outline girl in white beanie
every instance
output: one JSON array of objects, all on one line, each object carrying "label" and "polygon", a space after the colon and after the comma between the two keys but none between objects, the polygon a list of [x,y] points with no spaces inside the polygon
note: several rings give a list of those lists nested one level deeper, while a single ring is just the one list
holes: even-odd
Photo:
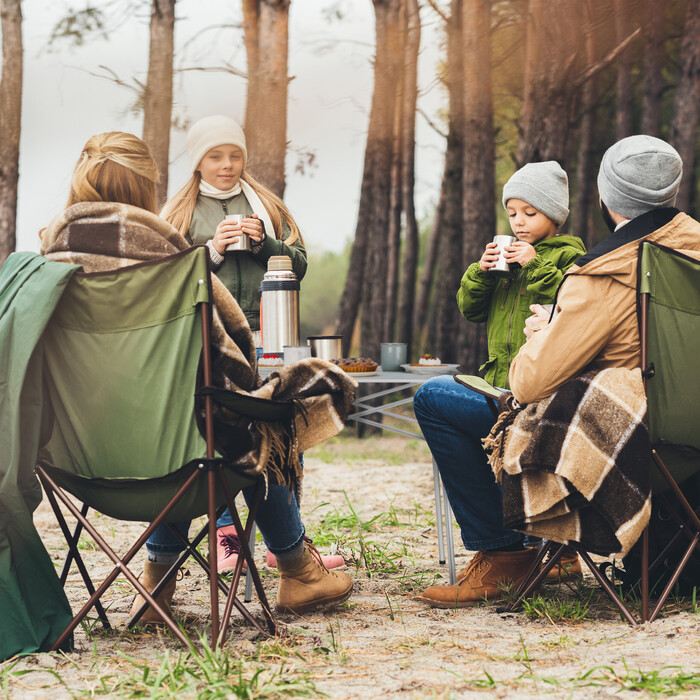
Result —
[{"label": "girl in white beanie", "polygon": [[[300,231],[289,211],[280,198],[251,176],[247,169],[247,152],[244,131],[234,120],[225,116],[210,116],[197,121],[190,129],[187,136],[187,151],[192,170],[192,177],[166,204],[161,213],[190,243],[208,245],[213,270],[239,303],[247,318],[255,337],[259,338],[260,285],[270,256],[285,255],[291,258],[293,270],[300,281],[305,274],[307,265],[306,253]],[[249,236],[252,250],[226,252],[227,246],[237,241],[242,232]],[[224,219],[230,213],[244,216],[241,224]]]}]

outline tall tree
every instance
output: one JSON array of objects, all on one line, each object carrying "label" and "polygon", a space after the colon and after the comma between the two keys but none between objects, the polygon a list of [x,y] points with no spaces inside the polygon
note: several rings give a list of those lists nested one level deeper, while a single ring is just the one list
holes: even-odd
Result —
[{"label": "tall tree", "polygon": [[517,155],[518,166],[533,161],[556,160],[566,169],[573,96],[573,79],[580,40],[580,32],[577,14],[568,0],[529,0],[526,22],[527,30],[523,29],[526,38],[523,99],[520,137],[518,142]]},{"label": "tall tree", "polygon": [[[581,116],[580,121],[578,151],[576,161],[576,183],[575,196],[573,202],[572,233],[584,239],[588,249],[593,245],[592,234],[588,226],[588,212],[593,189],[593,151],[595,136],[595,82],[592,77],[583,84],[581,95]],[[593,0],[585,0],[584,10],[586,19],[584,24],[585,46],[587,65],[592,66],[596,59],[596,18]]]},{"label": "tall tree", "polygon": [[248,86],[245,119],[245,130],[251,172],[268,186],[276,194],[282,198],[285,188],[285,164],[287,145],[288,59],[288,25],[290,0],[243,0],[243,19],[248,66]]},{"label": "tall tree", "polygon": [[[622,52],[617,61],[617,85],[616,136],[618,140],[632,134],[633,104],[632,63],[629,52]],[[614,15],[616,40],[619,45],[632,30],[632,19],[637,13],[632,13],[632,5],[635,0],[614,0]]]},{"label": "tall tree", "polygon": [[373,0],[375,15],[376,48],[374,66],[374,87],[368,129],[356,232],[338,318],[337,332],[343,336],[343,351],[348,354],[356,322],[360,315],[361,354],[377,357],[385,326],[387,273],[386,244],[391,201],[391,174],[394,150],[396,92],[403,56],[399,22],[400,0]]},{"label": "tall tree", "polygon": [[151,7],[149,57],[148,75],[144,95],[144,114],[143,139],[149,146],[158,166],[160,178],[157,188],[158,205],[163,205],[167,197],[170,136],[173,94],[173,75],[175,0],[152,0]]},{"label": "tall tree", "polygon": [[418,0],[404,0],[405,33],[401,109],[402,118],[401,123],[402,127],[400,144],[402,169],[401,196],[405,225],[404,249],[398,315],[398,341],[407,343],[409,355],[411,350],[413,338],[413,313],[416,289],[416,274],[418,263],[418,250],[419,240],[414,201],[415,171],[415,120],[417,101],[417,70],[421,31],[421,24]]},{"label": "tall tree", "polygon": [[683,211],[690,212],[693,206],[693,192],[695,163],[700,105],[700,30],[700,0],[688,0],[685,25],[680,52],[680,74],[674,98],[673,117],[670,132],[670,142],[677,149],[683,160],[684,174],[681,183],[676,206]]},{"label": "tall tree", "polygon": [[0,6],[2,41],[2,75],[0,81],[0,266],[14,250],[16,242],[16,224],[19,150],[21,119],[23,60],[21,0],[1,0]]},{"label": "tall tree", "polygon": [[644,89],[642,115],[641,132],[650,135],[659,136],[661,131],[663,79],[664,37],[665,3],[657,0],[644,0]]},{"label": "tall tree", "polygon": [[462,32],[462,0],[452,0],[450,16],[446,18],[447,48],[446,83],[448,94],[448,128],[442,189],[440,197],[442,216],[433,233],[434,245],[437,249],[434,296],[431,323],[436,329],[428,334],[432,342],[431,350],[446,362],[456,362],[459,355],[458,336],[460,326],[465,323],[457,307],[456,295],[464,269],[461,251],[462,247],[464,142],[465,122],[463,45]]},{"label": "tall tree", "polygon": [[[491,82],[491,2],[487,0],[462,0],[462,56],[464,75],[464,112],[465,122],[463,164],[462,268],[480,258],[486,243],[495,233],[494,133]],[[467,371],[475,373],[485,358],[486,336],[483,324],[465,323],[460,325],[460,360]]]}]

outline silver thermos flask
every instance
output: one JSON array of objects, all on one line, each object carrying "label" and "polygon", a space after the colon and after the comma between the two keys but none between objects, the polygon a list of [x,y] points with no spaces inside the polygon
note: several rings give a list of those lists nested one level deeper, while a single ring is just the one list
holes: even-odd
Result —
[{"label": "silver thermos flask", "polygon": [[271,256],[268,261],[268,267],[261,283],[261,327],[263,352],[281,354],[285,345],[299,345],[299,281],[292,270],[292,260],[287,256]]}]

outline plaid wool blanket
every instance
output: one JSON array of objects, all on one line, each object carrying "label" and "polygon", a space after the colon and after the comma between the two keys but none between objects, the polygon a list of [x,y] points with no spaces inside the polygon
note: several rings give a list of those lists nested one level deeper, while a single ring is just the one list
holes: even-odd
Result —
[{"label": "plaid wool blanket", "polygon": [[[248,322],[238,303],[216,276],[212,274],[213,310],[212,336],[213,356],[213,380],[216,386],[262,398],[293,402],[295,417],[289,425],[251,422],[221,407],[216,408],[216,446],[245,474],[255,476],[261,473],[269,480],[286,485],[298,495],[302,476],[298,454],[341,431],[354,399],[355,383],[348,374],[333,364],[314,358],[280,368],[263,381],[258,374],[254,343]],[[81,202],[70,207],[53,219],[41,235],[41,254],[53,260],[81,265],[86,272],[112,270],[174,254],[191,246],[168,222],[145,210],[124,204],[95,202]]]},{"label": "plaid wool blanket", "polygon": [[546,400],[520,407],[509,392],[501,397],[499,418],[484,442],[494,473],[503,489],[504,526],[524,533],[567,544],[579,543],[587,550],[604,556],[627,553],[642,533],[649,519],[651,499],[649,475],[650,444],[645,419],[646,401],[640,369],[609,368],[598,372],[592,371],[575,378]]}]

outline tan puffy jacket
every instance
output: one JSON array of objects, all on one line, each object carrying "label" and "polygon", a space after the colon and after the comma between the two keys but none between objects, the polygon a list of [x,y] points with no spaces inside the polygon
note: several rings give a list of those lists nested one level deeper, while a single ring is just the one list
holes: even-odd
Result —
[{"label": "tan puffy jacket", "polygon": [[522,347],[511,365],[509,376],[510,387],[516,399],[523,404],[540,401],[553,393],[571,378],[579,374],[590,365],[597,368],[622,367],[632,369],[640,365],[640,342],[636,309],[637,256],[640,240],[651,240],[700,259],[700,223],[683,213],[678,213],[669,223],[644,237],[628,243],[591,261],[582,267],[574,265],[568,272],[562,284],[557,300],[557,315],[546,328],[534,334]]}]

